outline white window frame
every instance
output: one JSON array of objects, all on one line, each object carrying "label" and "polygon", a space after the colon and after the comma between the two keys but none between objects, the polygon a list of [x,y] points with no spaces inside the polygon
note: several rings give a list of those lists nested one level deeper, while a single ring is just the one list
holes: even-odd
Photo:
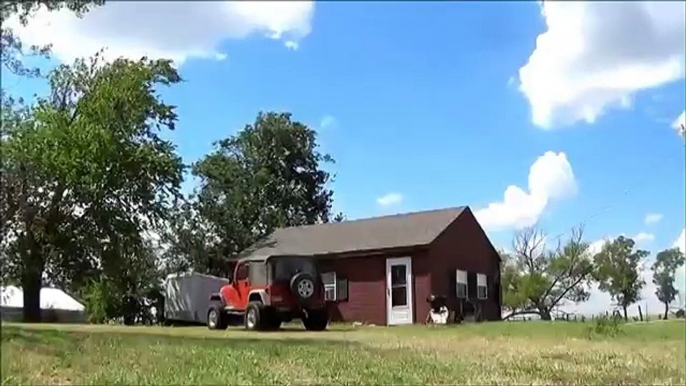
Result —
[{"label": "white window frame", "polygon": [[[480,299],[486,299],[488,298],[487,277],[485,274],[477,273],[477,298]],[[480,296],[480,293],[479,288],[483,288],[484,297]]]},{"label": "white window frame", "polygon": [[[335,271],[331,272],[327,272],[321,273],[322,282],[324,285],[324,291],[325,301],[337,301],[337,276]],[[328,283],[324,278],[330,275],[333,279],[332,283]],[[333,297],[327,296],[327,294],[333,289]]]},{"label": "white window frame", "polygon": [[[458,269],[456,271],[456,294],[457,298],[468,298],[468,275],[467,271],[466,271]],[[459,290],[460,286],[464,286],[464,294],[462,297]]]}]

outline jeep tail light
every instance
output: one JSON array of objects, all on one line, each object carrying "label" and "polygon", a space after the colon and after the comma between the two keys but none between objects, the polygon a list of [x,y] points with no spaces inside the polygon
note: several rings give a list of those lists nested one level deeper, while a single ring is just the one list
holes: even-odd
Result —
[{"label": "jeep tail light", "polygon": [[287,286],[279,285],[272,285],[270,288],[269,295],[272,303],[280,303],[285,301],[286,300],[286,296],[288,292],[288,288]]}]

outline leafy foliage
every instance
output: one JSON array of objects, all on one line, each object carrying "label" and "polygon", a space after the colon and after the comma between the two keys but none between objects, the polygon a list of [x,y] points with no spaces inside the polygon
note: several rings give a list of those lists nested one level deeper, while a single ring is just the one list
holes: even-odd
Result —
[{"label": "leafy foliage", "polygon": [[217,142],[215,150],[193,165],[193,174],[200,179],[200,186],[195,197],[178,207],[171,225],[171,236],[166,239],[171,244],[167,253],[171,265],[178,269],[191,269],[221,275],[230,275],[228,259],[278,228],[342,220],[342,214],[331,218],[332,192],[327,186],[332,176],[320,167],[334,160],[328,155],[317,151],[316,132],[300,122],[292,121],[290,113],[259,113],[254,122],[246,127],[236,135]]},{"label": "leafy foliage", "polygon": [[620,236],[611,242],[607,242],[599,253],[594,256],[594,261],[596,266],[596,270],[594,276],[599,283],[599,289],[610,294],[615,301],[621,306],[624,312],[624,319],[628,320],[627,310],[628,306],[640,300],[640,293],[645,283],[641,276],[641,261],[649,255],[649,252],[642,250],[634,250],[635,243],[632,239]]},{"label": "leafy foliage", "polygon": [[620,320],[619,316],[606,316],[602,315],[597,318],[592,325],[587,328],[587,338],[592,339],[595,337],[608,337],[613,338],[619,335],[624,333]]},{"label": "leafy foliage", "polygon": [[545,245],[546,235],[542,232],[534,228],[528,228],[516,233],[513,245],[514,254],[504,266],[502,271],[503,305],[513,311],[510,316],[520,313],[538,313],[543,320],[551,320],[551,310],[564,301],[585,301],[589,295],[588,291],[593,267],[588,251],[588,244],[583,241],[583,229],[574,229],[564,245],[560,244],[553,250],[548,250]]},{"label": "leafy foliage", "polygon": [[[192,269],[218,274],[228,274],[227,259],[279,227],[343,220],[342,214],[331,215],[332,191],[326,187],[332,177],[319,166],[334,160],[317,151],[316,133],[284,112],[261,114],[239,134],[216,143],[216,149],[193,166],[193,174],[202,180],[198,194],[186,200],[178,193],[184,168],[171,143],[158,137],[159,130],[173,129],[177,118],[174,108],[159,100],[156,88],[182,80],[167,60],[119,60],[106,64],[98,53],[90,60],[77,60],[71,65],[60,65],[47,76],[50,92],[30,106],[2,92],[1,162],[1,216],[0,262],[3,282],[12,282],[24,287],[25,320],[40,320],[40,287],[49,282],[80,294],[86,301],[91,320],[101,322],[122,316],[126,322],[151,320],[150,308],[154,305],[161,311],[161,278],[165,272]],[[2,65],[18,76],[44,76],[38,70],[25,67],[21,58],[34,54],[49,56],[51,47],[24,47],[9,26],[26,25],[39,7],[51,11],[67,8],[79,16],[105,1],[37,1],[8,1],[1,3],[2,33]],[[151,232],[160,232],[165,249],[154,248],[145,235]]]},{"label": "leafy foliage", "polygon": [[161,271],[158,266],[158,260],[149,244],[148,242],[143,247],[125,258],[107,260],[118,263],[109,265],[82,288],[82,297],[86,303],[86,307],[90,321],[96,323],[102,323],[122,317],[125,324],[132,324],[136,322],[147,323],[152,323],[156,321],[156,315],[151,314],[154,306],[159,315],[162,311],[163,296]]},{"label": "leafy foliage", "polygon": [[157,99],[157,86],[174,84],[182,80],[168,61],[142,59],[136,62],[122,59],[106,64],[96,55],[91,61],[77,60],[73,65],[60,65],[48,76],[51,93],[29,108],[13,107],[3,118],[2,164],[3,196],[7,200],[2,209],[4,247],[8,252],[3,257],[3,264],[24,287],[25,318],[34,320],[39,318],[39,290],[43,279],[74,288],[85,285],[88,279],[121,265],[144,252],[142,232],[153,229],[167,215],[167,209],[179,195],[183,166],[171,143],[160,138],[157,133],[160,129],[173,129],[177,118],[173,107]]},{"label": "leafy foliage", "polygon": [[684,255],[677,247],[659,252],[656,257],[655,261],[652,266],[653,274],[653,282],[656,286],[656,290],[655,294],[660,301],[665,304],[665,311],[664,318],[668,318],[669,304],[675,300],[679,292],[674,286],[676,270],[685,264],[685,259]]},{"label": "leafy foliage", "polygon": [[514,312],[518,310],[522,310],[526,307],[528,300],[525,292],[522,287],[524,282],[521,278],[519,269],[517,265],[517,261],[512,258],[509,254],[501,253],[502,262],[501,275],[502,297],[504,306]]}]

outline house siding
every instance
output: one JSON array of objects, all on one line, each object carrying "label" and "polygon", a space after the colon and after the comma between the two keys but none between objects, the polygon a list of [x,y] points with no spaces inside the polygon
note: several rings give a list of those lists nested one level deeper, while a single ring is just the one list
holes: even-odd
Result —
[{"label": "house siding", "polygon": [[337,276],[344,277],[348,280],[348,299],[329,303],[328,307],[331,320],[337,322],[360,322],[370,324],[387,325],[386,304],[386,258],[412,256],[413,296],[413,311],[414,323],[423,322],[428,311],[426,300],[430,292],[429,266],[426,258],[427,252],[419,250],[409,253],[393,253],[379,256],[361,257],[327,260],[320,260],[320,272],[336,272]]},{"label": "house siding", "polygon": [[483,273],[487,275],[488,299],[480,301],[482,309],[482,318],[486,320],[499,320],[501,316],[501,292],[499,278],[500,263],[498,254],[493,248],[485,233],[468,208],[427,248],[400,253],[389,253],[381,255],[319,260],[321,272],[336,272],[337,276],[348,279],[348,299],[328,303],[331,320],[342,322],[359,322],[380,325],[387,325],[386,306],[386,258],[412,256],[413,290],[413,313],[414,323],[424,323],[430,307],[426,300],[430,294],[443,295],[447,296],[449,308],[456,311],[460,305],[455,292],[455,270],[460,269],[470,272]]},{"label": "house siding", "polygon": [[501,320],[501,306],[500,265],[499,256],[492,246],[485,233],[470,210],[466,209],[430,246],[428,264],[430,268],[431,290],[433,294],[447,296],[449,308],[453,310],[459,309],[459,302],[456,296],[455,283],[455,270],[459,269],[471,272],[486,274],[488,290],[487,299],[480,301],[482,305],[482,317],[486,320]]},{"label": "house siding", "polygon": [[385,259],[378,257],[359,257],[336,260],[325,260],[320,263],[320,272],[336,272],[337,276],[345,277],[348,281],[348,296],[346,300],[328,303],[329,314],[332,321],[347,322],[356,322],[380,324],[385,324],[385,287],[384,283],[385,267]]},{"label": "house siding", "polygon": [[417,252],[413,259],[414,291],[414,323],[424,323],[427,315],[430,309],[430,306],[427,300],[431,293],[431,278],[429,254],[428,251]]}]

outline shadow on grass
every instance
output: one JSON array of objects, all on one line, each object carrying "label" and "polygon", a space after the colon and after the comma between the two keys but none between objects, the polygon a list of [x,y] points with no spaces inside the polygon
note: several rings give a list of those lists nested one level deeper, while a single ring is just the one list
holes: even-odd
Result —
[{"label": "shadow on grass", "polygon": [[[2,329],[1,340],[3,341],[20,340],[29,343],[36,344],[40,344],[48,342],[58,345],[65,345],[69,343],[69,340],[67,335],[60,331],[55,330],[38,330],[24,329],[16,327],[7,327],[3,326]],[[36,331],[40,331],[40,334],[33,333]]]},{"label": "shadow on grass", "polygon": [[[134,341],[138,344],[145,342],[151,344],[180,345],[208,344],[225,346],[229,348],[243,348],[249,346],[280,345],[295,346],[318,346],[324,348],[331,345],[342,346],[358,346],[359,343],[343,339],[326,339],[326,332],[311,333],[302,329],[297,329],[281,331],[253,333],[240,329],[221,331],[208,331],[201,335],[182,334],[177,335],[164,333],[165,331],[136,328],[125,328],[114,330],[99,328],[85,330],[59,330],[40,328],[23,328],[19,326],[2,326],[2,343],[11,341],[35,345],[47,345],[62,347],[67,347],[88,339],[129,342]],[[298,332],[309,333],[309,338],[297,338],[289,335],[279,336],[283,332]]]}]

